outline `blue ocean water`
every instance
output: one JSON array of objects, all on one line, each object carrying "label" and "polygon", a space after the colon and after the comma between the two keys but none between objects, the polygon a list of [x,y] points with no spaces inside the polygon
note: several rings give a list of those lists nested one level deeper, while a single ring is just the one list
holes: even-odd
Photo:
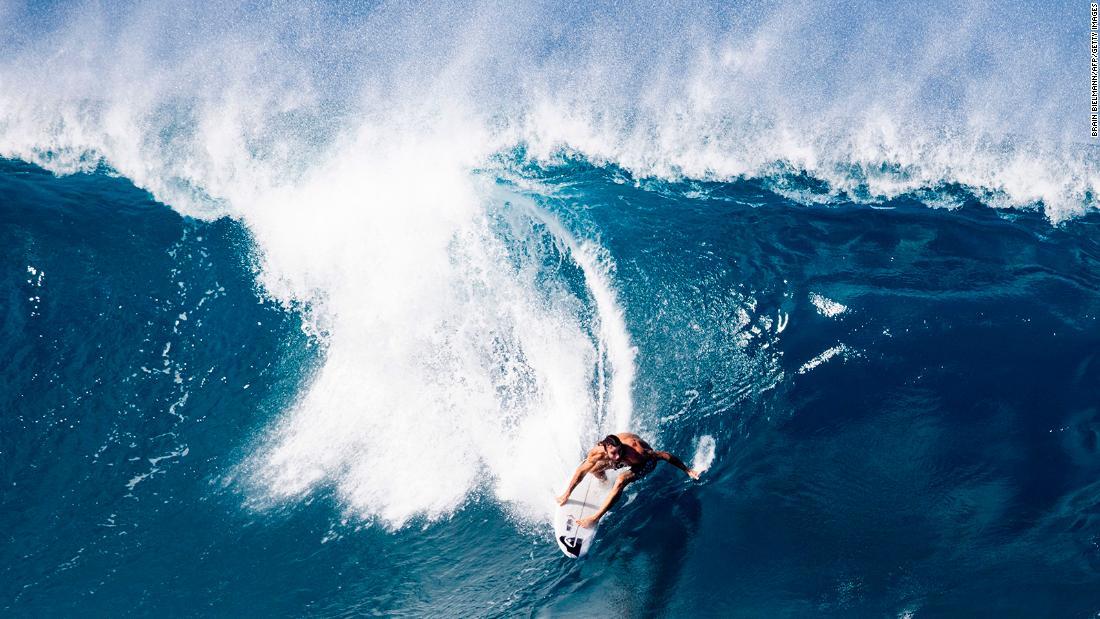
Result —
[{"label": "blue ocean water", "polygon": [[[693,616],[1094,617],[1100,610],[1100,152],[1088,137],[1079,49],[1087,49],[1088,16],[1031,3],[692,3],[676,4],[439,3],[428,9],[393,3],[14,3],[0,10],[0,222],[0,612],[6,616]],[[704,471],[698,483],[665,466],[629,489],[583,562],[564,558],[551,538],[552,501],[588,447],[604,433],[631,430]]]},{"label": "blue ocean water", "polygon": [[[970,198],[959,211],[936,210],[902,197],[874,210],[855,205],[806,207],[753,182],[644,186],[621,182],[623,173],[577,162],[543,172],[540,181],[560,191],[531,196],[549,212],[600,231],[603,247],[616,258],[619,301],[638,350],[637,424],[663,447],[690,458],[701,435],[715,439],[715,461],[698,486],[665,469],[640,484],[635,499],[611,513],[592,558],[579,563],[562,558],[544,524],[518,525],[489,494],[477,494],[448,518],[395,530],[348,519],[330,492],[274,509],[254,510],[227,476],[300,390],[323,351],[302,332],[300,316],[265,301],[255,288],[248,231],[229,219],[202,222],[181,217],[128,182],[102,172],[56,177],[32,165],[3,163],[4,359],[4,605],[9,614],[419,614],[504,615],[539,613],[873,615],[905,613],[1085,616],[1098,606],[1100,418],[1097,408],[1100,278],[1095,216],[1054,228],[1039,213],[1001,214]],[[812,302],[820,296],[846,308],[832,315]],[[435,457],[434,445],[414,457]]]}]

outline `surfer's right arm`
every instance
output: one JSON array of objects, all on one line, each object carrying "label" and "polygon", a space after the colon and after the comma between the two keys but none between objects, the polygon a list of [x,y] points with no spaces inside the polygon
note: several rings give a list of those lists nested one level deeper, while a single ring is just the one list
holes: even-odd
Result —
[{"label": "surfer's right arm", "polygon": [[593,449],[582,463],[578,467],[572,477],[565,493],[557,498],[558,505],[563,505],[567,502],[572,492],[587,473],[591,472],[597,465],[600,459],[597,449]]}]

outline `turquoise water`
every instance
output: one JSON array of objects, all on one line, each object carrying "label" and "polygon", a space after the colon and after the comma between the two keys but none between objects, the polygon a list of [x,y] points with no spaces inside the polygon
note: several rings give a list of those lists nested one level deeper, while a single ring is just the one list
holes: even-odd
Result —
[{"label": "turquoise water", "polygon": [[[1100,247],[1095,199],[1100,173],[1070,67],[1088,20],[1026,4],[868,8],[857,4],[644,6],[470,5],[239,5],[13,5],[0,11],[7,40],[0,49],[0,455],[0,607],[5,615],[542,616],[1094,616],[1100,609]],[[631,430],[705,471],[697,484],[666,466],[630,488],[584,561],[565,559],[551,538],[552,501],[589,445],[611,430]],[[1004,42],[995,25],[1047,51],[1026,55]]]}]

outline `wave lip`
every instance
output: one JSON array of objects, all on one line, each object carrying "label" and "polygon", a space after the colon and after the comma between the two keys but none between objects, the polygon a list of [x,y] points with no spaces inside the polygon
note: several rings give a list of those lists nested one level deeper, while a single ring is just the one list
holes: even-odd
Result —
[{"label": "wave lip", "polygon": [[[106,164],[182,212],[202,217],[247,216],[271,190],[296,185],[366,133],[397,140],[432,162],[434,148],[460,147],[470,166],[519,145],[541,162],[572,152],[600,165],[613,164],[640,178],[716,180],[802,176],[818,180],[824,193],[800,191],[797,199],[874,201],[951,186],[964,187],[994,207],[1043,209],[1054,223],[1097,208],[1100,160],[1077,104],[1076,48],[1063,34],[1076,28],[1068,14],[1041,11],[1027,3],[943,3],[930,7],[855,7],[839,1],[773,9],[703,2],[638,11],[631,6],[585,7],[523,2],[504,7],[459,2],[443,4],[431,15],[390,4],[361,9],[292,4],[242,11],[238,5],[152,2],[134,16],[89,2],[45,18],[33,10],[13,9],[0,17],[8,32],[23,33],[0,49],[0,153],[66,172]],[[1014,39],[998,36],[1005,24],[1028,24]],[[478,139],[434,139],[452,133]]]}]

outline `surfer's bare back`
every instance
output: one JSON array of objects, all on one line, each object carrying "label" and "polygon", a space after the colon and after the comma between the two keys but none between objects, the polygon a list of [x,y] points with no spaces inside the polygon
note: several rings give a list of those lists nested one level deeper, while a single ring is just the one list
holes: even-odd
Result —
[{"label": "surfer's bare back", "polygon": [[591,474],[602,480],[606,479],[605,471],[629,466],[630,469],[617,477],[613,489],[600,509],[591,516],[577,520],[577,525],[588,528],[593,527],[616,502],[626,485],[647,475],[655,468],[658,460],[663,460],[682,470],[693,479],[699,479],[699,473],[685,465],[683,461],[668,452],[653,450],[650,445],[635,434],[623,432],[608,435],[594,446],[572,476],[566,492],[557,499],[559,505],[564,505],[573,491],[586,474]]}]

